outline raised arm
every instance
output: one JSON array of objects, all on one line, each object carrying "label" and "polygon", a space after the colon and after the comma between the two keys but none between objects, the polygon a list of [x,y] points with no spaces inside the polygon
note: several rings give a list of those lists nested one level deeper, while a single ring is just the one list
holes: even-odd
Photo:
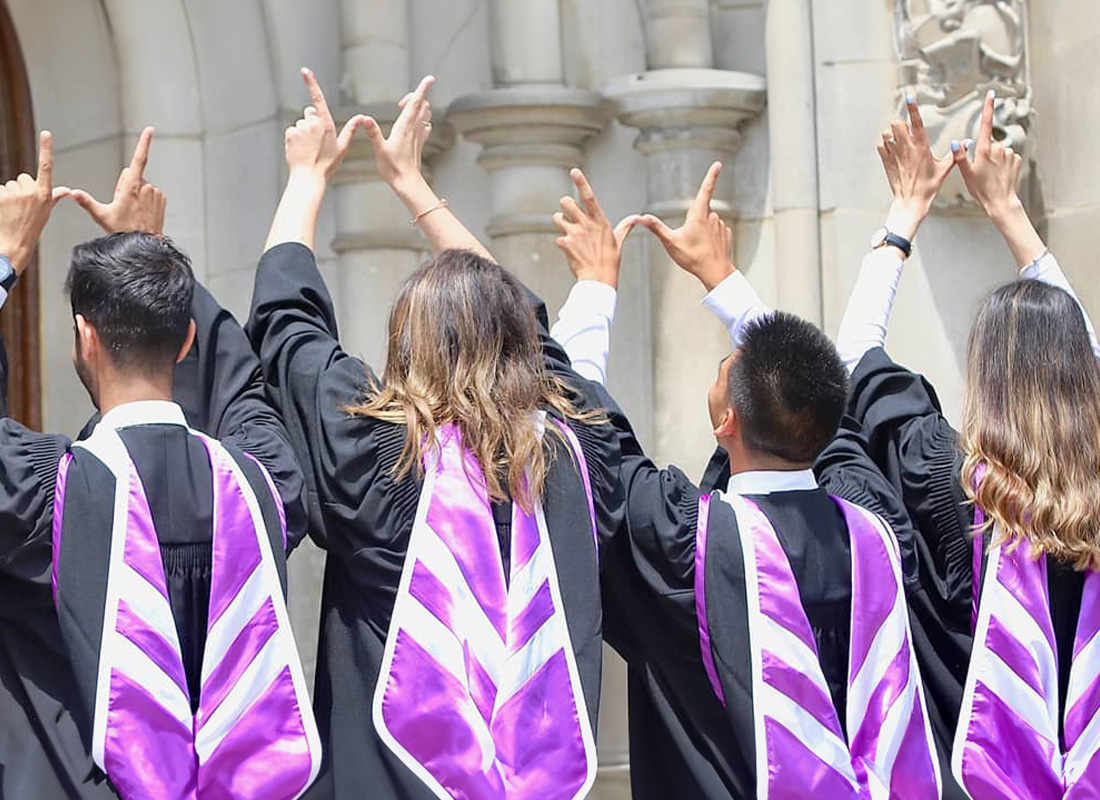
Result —
[{"label": "raised arm", "polygon": [[450,249],[470,250],[490,260],[495,260],[486,248],[451,211],[445,199],[439,198],[423,176],[421,165],[423,147],[432,131],[432,110],[427,94],[435,79],[427,75],[415,90],[400,100],[401,112],[392,127],[389,137],[384,136],[378,123],[371,117],[364,118],[362,124],[370,140],[378,173],[404,204],[410,214],[410,224],[421,229],[435,253]]},{"label": "raised arm", "polygon": [[722,167],[721,162],[714,162],[707,172],[681,226],[675,230],[655,216],[646,214],[638,221],[654,233],[678,267],[696,278],[707,292],[702,304],[717,316],[729,332],[733,349],[740,347],[742,332],[748,324],[771,311],[731,260],[732,230],[711,207],[713,196]]},{"label": "raised arm", "polygon": [[[37,433],[6,417],[6,374],[0,378],[0,467],[0,580],[13,579],[48,587],[50,556],[50,525],[58,464],[70,442],[64,437]],[[40,137],[38,176],[22,174],[0,187],[0,267],[7,267],[0,283],[5,297],[15,280],[30,266],[34,252],[56,202],[70,191],[52,186],[53,151],[51,134],[43,132]],[[0,364],[6,365],[4,346],[0,340]]]},{"label": "raised arm", "polygon": [[893,200],[884,226],[873,239],[871,252],[865,257],[838,333],[837,347],[849,371],[853,372],[865,354],[874,349],[884,347],[887,329],[903,266],[918,231],[953,166],[951,158],[937,159],[933,154],[915,96],[911,94],[906,99],[911,124],[896,119],[883,134],[877,149],[893,195]]},{"label": "raised arm", "polygon": [[[955,149],[955,160],[971,195],[981,206],[1004,238],[1020,271],[1020,278],[1038,280],[1062,289],[1075,298],[1082,312],[1094,352],[1100,357],[1100,345],[1092,322],[1054,256],[1046,246],[1028,216],[1017,190],[1022,161],[1021,156],[993,139],[994,92],[990,90],[984,103],[978,140],[974,143],[964,142]],[[972,162],[967,155],[972,149],[974,156]]]},{"label": "raised arm", "polygon": [[550,333],[551,337],[560,343],[568,355],[574,369],[588,379],[605,385],[610,346],[610,330],[614,317],[623,243],[638,220],[634,215],[626,217],[613,228],[582,170],[574,168],[570,174],[584,207],[569,195],[561,199],[561,210],[553,215],[553,221],[563,235],[555,241],[565,255],[576,282]]}]

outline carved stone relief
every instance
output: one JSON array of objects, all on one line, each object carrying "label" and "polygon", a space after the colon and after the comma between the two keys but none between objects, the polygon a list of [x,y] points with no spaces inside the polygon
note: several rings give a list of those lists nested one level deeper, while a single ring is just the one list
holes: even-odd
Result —
[{"label": "carved stone relief", "polygon": [[[983,97],[990,88],[997,92],[994,137],[1025,153],[1031,114],[1031,94],[1026,53],[1026,0],[895,0],[895,40],[900,59],[900,83],[902,91],[915,90],[935,153],[948,153],[951,141],[976,137]],[[956,205],[966,202],[966,194],[955,175],[940,197],[943,204]]]}]

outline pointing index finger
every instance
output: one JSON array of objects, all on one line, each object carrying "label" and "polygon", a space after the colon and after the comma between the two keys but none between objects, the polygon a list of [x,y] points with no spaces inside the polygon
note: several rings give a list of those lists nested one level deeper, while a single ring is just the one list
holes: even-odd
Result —
[{"label": "pointing index finger", "polygon": [[303,68],[302,73],[310,95],[311,101],[311,105],[315,107],[317,114],[323,118],[331,119],[331,114],[324,94],[312,70],[308,68]]},{"label": "pointing index finger", "polygon": [[574,183],[589,215],[594,218],[600,218],[603,213],[595,193],[583,172],[579,168],[575,168],[570,171],[570,176]]},{"label": "pointing index finger", "polygon": [[154,133],[154,128],[150,127],[145,127],[140,135],[132,159],[130,167],[132,179],[140,183],[144,178],[144,172],[147,166],[150,149]]},{"label": "pointing index finger", "polygon": [[715,189],[718,177],[722,168],[722,162],[714,162],[709,169],[703,180],[692,207],[692,212],[696,215],[705,217],[710,210],[710,205]]},{"label": "pointing index finger", "polygon": [[429,90],[435,81],[435,77],[431,75],[427,75],[421,80],[417,88],[412,94],[412,98],[413,103],[418,103],[423,101],[426,97]]},{"label": "pointing index finger", "polygon": [[982,110],[977,147],[980,152],[987,152],[992,144],[995,91],[991,89],[987,94]]},{"label": "pointing index finger", "polygon": [[922,115],[914,93],[911,91],[906,94],[906,102],[912,131],[915,139],[923,141],[926,136],[925,127]]},{"label": "pointing index finger", "polygon": [[40,187],[47,189],[52,189],[53,155],[53,145],[52,134],[48,131],[42,131],[40,135],[39,154],[37,177],[37,182]]}]

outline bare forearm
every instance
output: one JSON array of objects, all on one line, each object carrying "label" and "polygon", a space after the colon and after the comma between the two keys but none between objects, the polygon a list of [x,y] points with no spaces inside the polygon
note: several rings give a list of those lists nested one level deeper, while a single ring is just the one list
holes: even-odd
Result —
[{"label": "bare forearm", "polygon": [[326,187],[326,181],[323,176],[306,172],[292,172],[276,211],[265,247],[265,252],[278,245],[290,242],[300,243],[313,250],[315,245],[315,238],[318,219]]},{"label": "bare forearm", "polygon": [[437,253],[449,249],[463,249],[472,251],[489,260],[495,260],[489,252],[473,233],[454,215],[448,207],[441,205],[442,201],[423,178],[418,175],[407,181],[396,181],[392,187],[395,193],[408,210],[411,218],[419,218],[417,225],[428,239],[433,251]]},{"label": "bare forearm", "polygon": [[1022,205],[1018,201],[1003,210],[989,210],[989,216],[1004,238],[1010,249],[1018,267],[1023,267],[1036,261],[1046,250],[1046,246],[1033,225]]}]

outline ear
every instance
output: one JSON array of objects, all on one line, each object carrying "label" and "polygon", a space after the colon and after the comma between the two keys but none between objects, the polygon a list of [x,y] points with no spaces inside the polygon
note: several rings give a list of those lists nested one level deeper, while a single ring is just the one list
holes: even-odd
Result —
[{"label": "ear", "polygon": [[94,327],[80,314],[74,315],[74,321],[81,352],[87,354],[94,352],[98,346],[98,337]]},{"label": "ear", "polygon": [[180,363],[187,355],[193,346],[196,335],[196,323],[192,318],[189,322],[187,335],[183,344],[176,358],[176,364]]},{"label": "ear", "polygon": [[721,423],[713,430],[714,435],[717,440],[729,440],[740,436],[740,428],[739,419],[735,410],[731,407],[727,407]]}]

